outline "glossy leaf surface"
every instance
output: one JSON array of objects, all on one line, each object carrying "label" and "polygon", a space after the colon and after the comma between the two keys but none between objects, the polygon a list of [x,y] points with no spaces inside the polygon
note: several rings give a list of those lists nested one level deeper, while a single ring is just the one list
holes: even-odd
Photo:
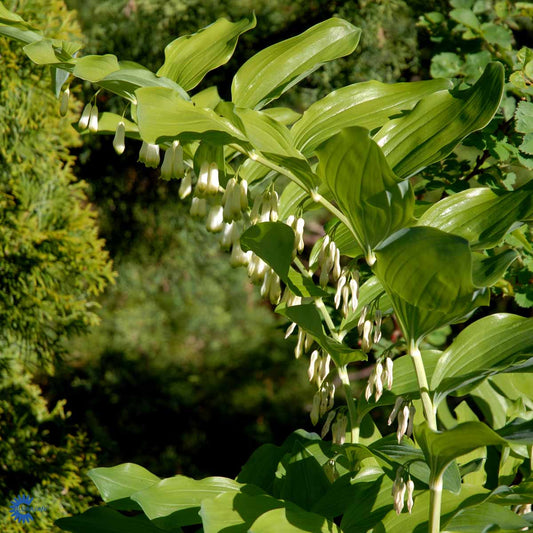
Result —
[{"label": "glossy leaf surface", "polygon": [[407,178],[433,163],[446,157],[463,138],[470,133],[484,127],[492,118],[499,106],[502,95],[504,79],[504,70],[501,63],[490,63],[476,84],[468,90],[451,93],[444,91],[438,92],[424,98],[416,105],[414,109],[402,117],[394,119],[384,125],[374,138],[382,149],[395,174],[402,178]]},{"label": "glossy leaf surface", "polygon": [[318,68],[325,62],[347,55],[354,51],[359,41],[361,30],[341,18],[332,18],[316,25],[299,35],[273,45],[256,54],[245,63],[237,72],[232,83],[232,100],[237,107],[254,108],[260,108],[278,97],[305,77]]},{"label": "glossy leaf surface", "polygon": [[180,36],[165,47],[165,62],[158,71],[156,75],[166,77],[176,82],[187,91],[195,87],[208,72],[226,63],[234,52],[239,35],[256,26],[255,14],[234,23],[222,17],[212,24],[191,35]]},{"label": "glossy leaf surface", "polygon": [[371,130],[381,127],[390,117],[402,111],[412,109],[417,102],[422,98],[437,91],[451,88],[451,81],[440,79],[427,81],[404,83],[387,84],[376,81],[362,82],[338,89],[311,105],[304,113],[301,119],[293,125],[292,132],[297,147],[307,156],[311,155],[320,144],[347,127],[358,126]]},{"label": "glossy leaf surface", "polygon": [[369,136],[368,130],[358,127],[351,127],[343,130],[322,144],[316,151],[319,161],[316,173],[329,187],[338,205],[351,224],[361,244],[368,252],[394,232],[404,226],[412,217],[414,202],[413,192],[408,182],[399,182],[390,169],[381,150]]}]

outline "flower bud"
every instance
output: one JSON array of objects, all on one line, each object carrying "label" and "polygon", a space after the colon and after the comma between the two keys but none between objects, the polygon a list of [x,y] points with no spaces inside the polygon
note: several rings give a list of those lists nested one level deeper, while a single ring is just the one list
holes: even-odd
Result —
[{"label": "flower bud", "polygon": [[334,299],[335,307],[337,310],[339,307],[341,302],[342,294],[343,287],[345,286],[347,280],[345,275],[341,275],[337,281],[336,292]]},{"label": "flower bud", "polygon": [[180,145],[178,141],[173,141],[173,150],[172,173],[173,177],[178,179],[183,177],[185,170],[183,156],[183,149],[181,145]]},{"label": "flower bud", "polygon": [[201,219],[206,215],[207,209],[207,204],[205,200],[197,197],[193,197],[190,210],[190,214],[193,218],[197,218]]},{"label": "flower bud", "polygon": [[96,104],[92,106],[89,119],[88,128],[90,132],[95,133],[98,131],[98,109],[96,105]]},{"label": "flower bud", "polygon": [[303,239],[305,223],[304,219],[300,217],[296,220],[295,227],[295,234],[296,248],[298,253],[300,253],[304,250],[305,244]]},{"label": "flower bud", "polygon": [[409,513],[411,513],[414,503],[413,499],[414,487],[414,482],[410,479],[409,479],[406,484],[407,507]]},{"label": "flower bud", "polygon": [[250,221],[252,225],[256,224],[258,222],[259,218],[259,213],[262,201],[262,197],[258,194],[255,198],[253,204],[250,214]]},{"label": "flower bud", "polygon": [[[404,500],[406,489],[406,484],[404,480],[400,479],[398,483],[396,484],[396,488],[394,496],[394,508],[397,514],[399,514],[402,512],[404,505]],[[393,489],[394,491],[394,484]]]},{"label": "flower bud", "polygon": [[391,390],[393,385],[393,360],[389,357],[388,356],[385,360],[385,365],[387,374],[385,382],[388,390]]},{"label": "flower bud", "polygon": [[91,114],[92,106],[90,103],[87,103],[84,108],[81,115],[80,119],[78,123],[78,127],[82,130],[86,129],[88,126]]},{"label": "flower bud", "polygon": [[332,275],[334,280],[338,280],[339,277],[341,273],[340,258],[340,252],[338,248],[335,249],[334,263],[332,271]]},{"label": "flower bud", "polygon": [[389,417],[387,422],[389,426],[393,423],[403,403],[403,398],[399,395],[396,399],[393,409]]},{"label": "flower bud", "polygon": [[366,320],[366,316],[369,310],[369,309],[368,305],[364,305],[361,311],[361,312],[357,327],[358,327],[358,331],[360,336],[363,330],[363,326]]},{"label": "flower bud", "polygon": [[181,182],[178,193],[181,200],[182,199],[183,199],[190,195],[192,191],[192,179],[190,170],[188,169],[185,173],[185,174]]},{"label": "flower bud", "polygon": [[320,392],[318,390],[313,397],[312,409],[311,410],[310,416],[312,424],[315,425],[318,423],[319,419],[320,404],[321,400]]},{"label": "flower bud", "polygon": [[[316,373],[319,368],[320,363],[320,359],[318,350],[314,350],[311,354],[310,359],[310,361],[308,369],[308,373],[309,381],[312,381],[315,376]],[[300,342],[300,336],[297,341]],[[299,335],[303,332],[302,331],[301,329]]]},{"label": "flower bud", "polygon": [[199,172],[198,178],[195,189],[195,194],[198,196],[203,196],[207,191],[208,186],[209,168],[209,164],[206,160],[201,164]]},{"label": "flower bud", "polygon": [[412,434],[413,429],[414,417],[416,410],[413,404],[409,408],[409,420],[406,432],[406,435],[410,437]]},{"label": "flower bud", "polygon": [[170,180],[173,176],[173,161],[174,157],[173,150],[174,149],[170,148],[165,151],[163,162],[161,169],[161,178],[166,180]]},{"label": "flower bud", "polygon": [[209,232],[216,233],[222,231],[224,223],[223,220],[223,209],[221,205],[213,205],[209,211],[206,222],[206,228]]},{"label": "flower bud", "polygon": [[293,322],[293,323],[290,324],[286,331],[285,335],[285,339],[286,339],[294,332],[294,328],[295,330],[297,324]]},{"label": "flower bud", "polygon": [[232,245],[233,245],[234,241],[233,237],[234,227],[234,223],[233,222],[229,223],[225,223],[223,227],[222,233],[220,239],[220,247],[224,250],[229,250]]},{"label": "flower bud", "polygon": [[218,193],[219,185],[219,173],[217,163],[213,162],[209,165],[206,193],[210,195],[214,195]]},{"label": "flower bud", "polygon": [[346,416],[342,414],[338,414],[335,421],[332,425],[332,437],[333,443],[340,444],[340,445],[344,444],[345,440],[347,425],[348,420]]},{"label": "flower bud", "polygon": [[68,87],[61,95],[59,112],[62,117],[66,116],[66,115],[68,111],[68,106],[70,93],[70,89]]},{"label": "flower bud", "polygon": [[230,257],[230,265],[233,267],[245,266],[249,265],[251,253],[249,252],[243,252],[239,241],[235,241],[233,244]]},{"label": "flower bud", "polygon": [[383,367],[381,363],[382,362],[378,362],[375,367],[374,371],[375,377],[375,400],[378,402],[383,392],[383,383],[382,381]]},{"label": "flower bud", "polygon": [[363,352],[367,352],[371,349],[372,345],[372,341],[371,334],[373,325],[370,320],[366,320],[363,325],[363,336],[361,348]]},{"label": "flower bud", "polygon": [[272,191],[270,195],[270,219],[273,223],[278,221],[278,207],[279,199],[278,195],[276,191]]},{"label": "flower bud", "polygon": [[119,121],[116,130],[115,135],[113,141],[113,146],[116,153],[120,155],[124,152],[125,148],[125,125],[123,121]]},{"label": "flower bud", "polygon": [[159,150],[159,146],[156,144],[147,143],[143,142],[140,153],[139,157],[139,161],[143,162],[147,167],[156,168],[158,167],[160,160]]},{"label": "flower bud", "polygon": [[248,184],[246,180],[242,179],[239,184],[240,196],[240,205],[241,211],[245,211],[248,207]]},{"label": "flower bud", "polygon": [[[299,327],[297,343],[295,349],[295,358],[298,359],[303,353],[303,347],[305,338],[305,334],[303,330]],[[311,366],[310,364],[309,371],[311,370]],[[313,358],[313,354],[312,353],[311,358]],[[318,351],[317,354],[318,356]],[[312,379],[311,377],[310,380]]]},{"label": "flower bud", "polygon": [[358,304],[358,296],[359,292],[358,287],[358,283],[355,279],[351,279],[349,284],[350,288],[351,297],[350,302],[351,309],[354,313],[357,308]]},{"label": "flower bud", "polygon": [[409,409],[408,405],[404,405],[402,409],[398,413],[398,422],[397,435],[398,443],[400,443],[402,438],[406,433],[408,425],[409,419]]},{"label": "flower bud", "polygon": [[335,411],[330,411],[326,419],[321,432],[321,438],[324,439],[328,432],[331,426],[332,421],[335,417],[336,413]]}]

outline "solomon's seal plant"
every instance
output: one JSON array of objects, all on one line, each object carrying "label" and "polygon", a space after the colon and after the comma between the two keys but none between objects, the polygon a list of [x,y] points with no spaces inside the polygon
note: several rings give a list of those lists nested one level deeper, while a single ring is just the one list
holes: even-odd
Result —
[{"label": "solomon's seal plant", "polygon": [[[233,23],[223,18],[192,35],[180,37],[166,46],[164,63],[156,73],[112,55],[81,55],[78,43],[47,39],[0,3],[0,33],[20,42],[31,61],[53,68],[55,92],[63,109],[70,85],[76,78],[92,83],[98,90],[83,112],[78,127],[114,137],[114,148],[120,155],[126,143],[140,143],[139,161],[158,168],[164,150],[161,177],[182,180],[178,196],[191,201],[190,215],[205,221],[208,231],[219,233],[221,246],[229,252],[232,265],[246,267],[250,278],[288,323],[287,336],[296,338],[295,357],[309,357],[308,374],[317,391],[312,400],[311,421],[322,435],[296,430],[281,446],[263,445],[247,460],[236,480],[214,477],[198,480],[179,475],[163,480],[136,464],[94,469],[89,474],[107,504],[57,522],[66,531],[154,532],[196,526],[199,531],[338,531],[351,532],[524,530],[532,523],[529,504],[533,501],[531,399],[523,393],[532,389],[533,320],[502,312],[472,319],[477,309],[489,304],[491,290],[518,254],[503,242],[508,233],[526,225],[533,215],[531,175],[506,192],[479,185],[431,202],[418,202],[412,186],[426,167],[443,159],[468,135],[487,126],[499,108],[505,81],[502,63],[488,62],[476,83],[461,90],[445,79],[388,85],[372,81],[347,86],[314,103],[301,115],[274,102],[320,65],[355,51],[361,31],[345,20],[335,17],[261,51],[240,66],[233,79],[230,101],[223,101],[215,87],[194,91],[207,72],[229,61],[240,34],[255,27],[254,16]],[[318,207],[330,213],[321,239],[305,254],[306,223]],[[101,90],[121,95],[126,103],[123,115],[100,111],[96,103]],[[442,351],[429,343],[432,333],[471,320]],[[368,380],[355,395],[349,366],[368,367]],[[373,423],[373,410],[388,411],[391,431]],[[344,403],[335,395],[342,388]]]}]

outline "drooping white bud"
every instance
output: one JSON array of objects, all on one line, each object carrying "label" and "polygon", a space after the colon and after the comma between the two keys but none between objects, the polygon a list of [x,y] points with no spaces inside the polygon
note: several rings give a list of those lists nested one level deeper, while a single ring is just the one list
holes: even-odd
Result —
[{"label": "drooping white bud", "polygon": [[387,421],[388,425],[391,425],[394,421],[403,403],[403,398],[399,395],[396,399],[393,409]]},{"label": "drooping white bud", "polygon": [[375,325],[373,342],[376,344],[380,341],[382,335],[381,331],[382,317],[382,313],[378,308],[375,313]]},{"label": "drooping white bud", "polygon": [[181,200],[190,195],[192,191],[192,179],[190,169],[187,169],[183,178],[180,185],[178,193]]},{"label": "drooping white bud", "polygon": [[66,115],[68,111],[68,106],[70,93],[70,89],[68,87],[61,95],[59,112],[62,117],[66,116]]},{"label": "drooping white bud", "polygon": [[[295,358],[298,360],[303,353],[304,349],[305,334],[304,331],[300,328],[299,327],[297,342],[295,349]],[[310,365],[309,370],[312,369]],[[313,355],[310,356],[313,357]]]},{"label": "drooping white bud", "polygon": [[125,148],[125,125],[123,121],[119,121],[116,130],[115,135],[113,141],[113,146],[116,153],[120,155],[124,152]]},{"label": "drooping white bud", "polygon": [[321,438],[324,439],[328,432],[331,426],[332,421],[335,417],[336,413],[335,411],[330,411],[326,419],[321,432]]},{"label": "drooping white bud", "polygon": [[363,326],[366,320],[367,312],[368,314],[369,309],[368,305],[364,305],[362,309],[358,323],[358,331],[360,336],[363,330]]},{"label": "drooping white bud", "polygon": [[343,414],[337,414],[336,420],[332,425],[332,439],[333,443],[340,444],[340,445],[344,444],[346,435],[347,423],[348,422],[347,417]]},{"label": "drooping white bud", "polygon": [[294,328],[295,330],[297,324],[293,322],[293,323],[290,324],[286,331],[285,335],[285,339],[286,339],[294,332]]},{"label": "drooping white bud", "polygon": [[361,347],[362,351],[366,353],[371,349],[372,345],[372,338],[371,336],[373,324],[370,320],[366,320],[363,325],[363,335]]},{"label": "drooping white bud", "polygon": [[242,179],[239,184],[240,198],[240,207],[241,211],[245,211],[248,207],[248,184],[246,180]]},{"label": "drooping white bud", "polygon": [[387,389],[392,391],[393,381],[393,360],[389,357],[388,356],[385,360],[386,376],[386,381],[385,379]]},{"label": "drooping white bud", "polygon": [[325,356],[320,359],[317,375],[317,384],[320,386],[322,382],[326,379],[330,371],[331,357],[327,352]]},{"label": "drooping white bud", "polygon": [[[394,508],[397,514],[399,514],[402,512],[404,505],[404,501],[406,489],[406,484],[402,477],[396,485],[396,488],[394,496]],[[394,490],[394,484],[393,487]]]},{"label": "drooping white bud", "polygon": [[314,340],[311,336],[306,334],[306,340],[305,338],[304,348],[307,353],[313,344]]},{"label": "drooping white bud", "polygon": [[199,196],[203,196],[207,192],[209,172],[209,164],[206,160],[201,164],[198,176],[198,178],[195,189],[195,195]]},{"label": "drooping white bud", "polygon": [[270,206],[270,194],[265,194],[263,197],[263,202],[261,208],[261,213],[259,218],[259,222],[269,222],[270,220],[270,215],[271,211]]},{"label": "drooping white bud", "polygon": [[222,232],[219,243],[220,243],[220,247],[224,250],[229,250],[232,245],[234,241],[233,238],[233,234],[234,222],[229,223],[225,223],[223,226]]},{"label": "drooping white bud", "polygon": [[382,362],[378,362],[375,367],[374,371],[375,377],[375,400],[378,402],[383,392],[383,383],[382,381],[383,367],[381,363]]},{"label": "drooping white bud", "polygon": [[218,194],[219,184],[219,172],[217,163],[213,162],[209,166],[207,183],[206,190],[206,194],[213,195]]},{"label": "drooping white bud", "polygon": [[406,484],[406,488],[407,508],[409,513],[411,513],[414,503],[413,497],[414,489],[414,483],[409,477],[409,479]]},{"label": "drooping white bud", "polygon": [[259,219],[259,213],[261,206],[262,200],[262,196],[258,194],[255,198],[252,207],[250,214],[250,223],[253,225],[257,223]]},{"label": "drooping white bud", "polygon": [[90,114],[88,128],[90,132],[94,133],[98,132],[98,109],[96,105],[96,104],[92,106]]},{"label": "drooping white bud", "polygon": [[340,255],[340,251],[337,247],[335,250],[334,263],[332,271],[332,275],[334,280],[338,280],[338,279],[341,274]]},{"label": "drooping white bud", "polygon": [[270,268],[268,268],[265,273],[265,274],[261,288],[260,293],[262,297],[264,297],[268,295],[270,291],[270,287],[272,278],[273,270]]},{"label": "drooping white bud", "polygon": [[161,167],[161,178],[166,180],[170,180],[173,176],[173,166],[174,152],[173,148],[170,148],[165,151],[164,159],[163,157],[163,163]]},{"label": "drooping white bud", "polygon": [[350,288],[351,297],[350,302],[351,310],[354,311],[357,309],[358,303],[358,283],[355,279],[351,279],[349,284]]},{"label": "drooping white bud", "polygon": [[298,253],[300,253],[304,250],[305,244],[303,239],[305,223],[304,219],[300,217],[296,220],[295,227],[295,234],[296,248]]},{"label": "drooping white bud", "polygon": [[397,435],[398,443],[400,443],[402,438],[406,433],[408,425],[409,419],[409,409],[408,405],[404,405],[402,409],[398,413],[398,422]]},{"label": "drooping white bud", "polygon": [[406,435],[410,437],[412,434],[413,429],[414,417],[416,410],[413,404],[409,408],[409,420],[406,432]]},{"label": "drooping white bud", "polygon": [[367,402],[368,402],[373,392],[374,388],[374,384],[375,376],[374,372],[372,372],[369,377],[365,391],[365,398]]},{"label": "drooping white bud", "polygon": [[[320,358],[318,350],[315,350],[311,353],[309,366],[308,369],[308,375],[309,381],[312,381],[315,376],[315,374],[319,368],[320,362]],[[302,331],[303,330],[300,330],[299,336]],[[300,340],[300,336],[298,340],[299,342]]]},{"label": "drooping white bud", "polygon": [[347,280],[345,275],[341,275],[338,280],[337,283],[336,289],[336,293],[334,298],[335,308],[338,309],[340,305],[342,296],[342,290],[345,285]]},{"label": "drooping white bud", "polygon": [[172,171],[173,177],[178,178],[183,178],[185,170],[183,156],[183,149],[179,142],[180,141],[173,141],[173,152]]},{"label": "drooping white bud", "polygon": [[333,408],[335,399],[335,385],[331,382],[328,386],[328,405],[327,410],[329,410]]},{"label": "drooping white bud", "polygon": [[348,285],[345,285],[342,289],[342,300],[343,304],[342,309],[342,313],[344,317],[347,317],[349,310],[349,294],[350,290]]},{"label": "drooping white bud", "polygon": [[209,232],[216,233],[222,231],[224,223],[223,220],[223,209],[221,205],[213,205],[209,211],[206,222],[206,228]]},{"label": "drooping white bud", "polygon": [[243,266],[247,266],[250,262],[251,252],[243,252],[243,251],[238,240],[233,243],[230,258],[230,265],[233,267]]},{"label": "drooping white bud", "polygon": [[270,195],[270,219],[273,223],[278,221],[278,207],[279,199],[278,195],[276,191],[272,191]]},{"label": "drooping white bud", "polygon": [[190,210],[190,214],[193,218],[197,218],[201,219],[206,215],[207,211],[207,204],[205,199],[196,197],[193,197]]},{"label": "drooping white bud", "polygon": [[87,103],[84,108],[80,117],[80,119],[78,123],[78,127],[82,130],[86,129],[88,127],[91,114],[92,106],[90,103]]},{"label": "drooping white bud", "polygon": [[310,416],[312,424],[315,425],[318,423],[320,415],[319,416],[320,411],[320,407],[321,399],[320,391],[317,391],[313,397],[312,409],[311,410]]},{"label": "drooping white bud", "polygon": [[329,398],[329,391],[327,387],[328,386],[322,386],[320,389],[320,400],[321,398],[320,407],[320,417],[324,416],[328,410]]},{"label": "drooping white bud", "polygon": [[159,164],[160,160],[160,152],[159,145],[156,144],[146,143],[146,150],[144,162],[145,166],[153,168],[157,168]]}]

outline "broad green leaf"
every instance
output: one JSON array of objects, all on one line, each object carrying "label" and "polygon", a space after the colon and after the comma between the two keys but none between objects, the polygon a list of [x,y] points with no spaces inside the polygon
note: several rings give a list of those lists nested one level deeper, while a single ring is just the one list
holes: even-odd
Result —
[{"label": "broad green leaf", "polygon": [[237,478],[238,483],[251,483],[261,488],[272,495],[274,478],[278,464],[283,456],[287,451],[284,447],[276,446],[272,444],[264,444],[255,450],[242,468]]},{"label": "broad green leaf", "polygon": [[271,163],[283,168],[292,181],[305,190],[308,191],[319,189],[320,180],[316,174],[312,169],[308,161],[299,157],[295,157],[271,152],[263,152],[263,156]]},{"label": "broad green leaf", "polygon": [[126,463],[112,467],[103,467],[92,469],[87,473],[96,486],[103,500],[107,502],[129,497],[135,492],[151,486],[160,481],[160,478],[150,472],[146,469],[138,465],[131,463]]},{"label": "broad green leaf", "polygon": [[187,93],[178,85],[174,82],[164,77],[158,77],[152,72],[141,65],[134,62],[126,61],[121,61],[119,64],[119,70],[114,71],[97,81],[98,85],[135,103],[136,104],[135,91],[142,87],[165,87],[176,91],[185,100],[189,99]]},{"label": "broad green leaf", "polygon": [[311,304],[307,304],[287,307],[284,302],[276,307],[276,312],[286,317],[297,324],[307,333],[312,336],[315,340],[325,351],[329,353],[338,366],[343,366],[353,361],[366,360],[367,356],[361,350],[355,350],[344,344],[337,341],[325,334],[320,315],[315,305]]},{"label": "broad green leaf", "polygon": [[63,42],[61,41],[49,39],[41,39],[23,47],[24,51],[30,60],[39,65],[54,65],[65,68],[72,69],[76,60],[68,53],[63,48]]},{"label": "broad green leaf", "polygon": [[469,383],[469,377],[479,375],[484,371],[491,371],[494,367],[509,366],[519,356],[533,353],[533,318],[527,319],[513,314],[498,313],[483,318],[470,325],[461,332],[443,354],[436,368],[431,380],[431,389],[444,394],[450,387],[450,380],[457,378],[458,383],[451,383],[457,388],[461,387],[461,380]]},{"label": "broad green leaf", "polygon": [[138,126],[143,140],[150,143],[178,138],[184,142],[201,139],[218,144],[226,144],[244,139],[242,134],[227,120],[218,116],[214,111],[205,109],[195,106],[193,102],[184,100],[176,91],[162,87],[146,87],[135,90],[135,94],[138,102],[137,111]]},{"label": "broad green leaf", "polygon": [[529,522],[508,508],[503,507],[494,503],[485,502],[477,506],[465,508],[459,511],[450,521],[446,523],[446,530],[451,531],[465,531],[473,533],[484,531],[518,531],[530,525]]},{"label": "broad green leaf", "polygon": [[152,524],[144,515],[130,516],[125,516],[117,511],[106,507],[101,506],[91,508],[81,514],[69,517],[59,519],[55,522],[57,526],[63,530],[76,533],[160,533],[161,529]]},{"label": "broad green leaf", "polygon": [[219,477],[211,477],[200,480],[196,480],[179,475],[161,481],[145,489],[131,495],[131,499],[138,503],[150,520],[158,519],[172,515],[171,519],[175,525],[188,525],[200,523],[198,512],[203,500],[215,497],[223,492],[238,492],[242,485],[230,479]]},{"label": "broad green leaf", "polygon": [[77,59],[74,67],[73,74],[75,76],[90,82],[98,82],[110,74],[120,69],[117,57],[111,54],[104,55],[88,55]]},{"label": "broad green leaf", "polygon": [[247,533],[251,525],[259,516],[272,509],[284,507],[284,503],[266,494],[249,494],[242,492],[233,492],[222,494],[213,499],[203,500],[199,514],[202,519],[203,533],[216,533],[227,530],[231,530],[231,533]]},{"label": "broad green leaf", "polygon": [[222,100],[219,94],[216,86],[211,86],[197,93],[190,99],[198,106],[210,109],[214,109]]},{"label": "broad green leaf", "polygon": [[25,44],[30,44],[39,41],[43,39],[42,35],[32,30],[26,29],[22,26],[20,26],[16,23],[11,23],[8,25],[0,24],[0,35],[3,35],[21,42]]},{"label": "broad green leaf", "polygon": [[373,81],[358,83],[338,89],[311,105],[304,113],[301,119],[295,123],[291,131],[295,140],[296,146],[307,156],[311,155],[320,144],[345,128],[353,126],[359,126],[371,130],[381,126],[392,116],[402,111],[409,110],[422,98],[437,91],[451,88],[451,81],[440,79],[427,81],[390,84]]},{"label": "broad green leaf", "polygon": [[244,251],[251,250],[270,266],[276,273],[290,288],[294,294],[305,297],[310,296],[324,296],[328,293],[314,284],[311,278],[305,277],[291,267],[293,256],[295,234],[291,227],[281,222],[266,222],[250,226],[241,236],[240,241]]},{"label": "broad green leaf", "polygon": [[286,126],[278,122],[263,112],[244,108],[235,108],[235,113],[240,120],[243,127],[238,127],[245,133],[248,140],[259,151],[279,154],[297,158],[303,158],[295,147],[290,133]]},{"label": "broad green leaf", "polygon": [[294,123],[301,118],[302,115],[290,108],[284,107],[272,107],[261,110],[267,115],[271,118],[285,125],[290,125]]},{"label": "broad green leaf", "polygon": [[486,256],[482,254],[473,254],[473,273],[472,271],[473,282],[476,287],[485,287],[492,286],[498,282],[503,276],[510,265],[518,258],[518,253],[514,250],[510,249],[493,256]]},{"label": "broad green leaf", "polygon": [[480,30],[480,25],[479,21],[474,12],[469,9],[461,8],[450,11],[449,16],[454,20],[460,23],[469,28],[476,30]]},{"label": "broad green leaf", "polygon": [[365,533],[370,530],[377,523],[393,508],[393,502],[391,494],[392,482],[387,476],[384,476],[378,481],[356,484],[352,502],[342,517],[341,526],[342,531],[353,533]]},{"label": "broad green leaf", "polygon": [[488,426],[480,422],[467,422],[460,424],[449,430],[441,432],[431,430],[425,422],[415,428],[415,434],[417,442],[423,451],[434,477],[439,477],[453,460],[480,447],[490,445],[506,445],[506,441]]},{"label": "broad green leaf", "polygon": [[0,23],[7,24],[16,24],[20,25],[24,27],[30,27],[29,23],[28,23],[19,15],[9,10],[4,6],[3,2],[0,2]]},{"label": "broad green leaf", "polygon": [[[266,166],[258,162],[251,159],[247,159],[239,166],[239,176],[243,179],[247,180],[248,184],[250,185],[265,178],[268,175],[273,175],[277,173]],[[280,218],[284,220],[287,218],[282,216]]]},{"label": "broad green leaf", "polygon": [[385,124],[374,138],[383,151],[394,173],[401,178],[408,178],[429,165],[446,157],[461,140],[470,133],[484,127],[492,118],[498,109],[503,92],[504,72],[502,63],[491,62],[486,68],[483,74],[475,85],[468,90],[452,92],[440,91],[424,98],[406,115],[392,120]]},{"label": "broad green leaf", "polygon": [[251,14],[248,18],[244,18],[234,23],[222,17],[208,26],[191,35],[180,36],[165,47],[165,62],[157,72],[157,76],[164,76],[176,82],[187,91],[197,86],[208,72],[226,63],[234,52],[239,35],[256,26],[255,14]]},{"label": "broad green leaf", "polygon": [[373,270],[387,291],[391,299],[398,319],[407,338],[416,342],[425,335],[438,328],[461,319],[476,307],[488,304],[488,295],[481,290],[476,290],[472,282],[472,258],[468,243],[465,239],[428,227],[411,227],[399,231],[394,234],[375,250],[377,260]]},{"label": "broad green leaf", "polygon": [[407,224],[412,217],[415,196],[408,181],[399,182],[390,169],[379,147],[369,136],[368,130],[358,127],[351,127],[343,130],[323,143],[316,151],[319,161],[316,173],[330,188],[338,205],[351,224],[353,229],[358,236],[359,244],[364,247],[367,254],[390,235]]},{"label": "broad green leaf", "polygon": [[508,441],[512,443],[531,445],[533,445],[533,422],[530,420],[526,420],[519,418],[517,418],[505,426],[497,430],[497,433]]},{"label": "broad green leaf", "polygon": [[352,53],[355,49],[359,41],[361,30],[341,18],[332,18],[316,25],[299,35],[273,45],[252,56],[237,72],[232,83],[232,100],[237,107],[252,108],[258,108],[262,107],[282,94],[318,68],[324,63]]},{"label": "broad green leaf", "polygon": [[430,226],[462,237],[468,240],[472,249],[484,249],[496,246],[517,221],[524,219],[530,210],[533,203],[533,193],[525,187],[514,191],[497,191],[493,189],[480,187],[459,192],[439,201],[429,208],[418,220],[417,225],[424,226]]},{"label": "broad green leaf", "polygon": [[306,531],[316,533],[341,533],[341,530],[334,524],[322,516],[299,509],[297,506],[287,504],[288,507],[271,510],[263,514],[252,524],[248,530],[249,533],[299,533]]}]

